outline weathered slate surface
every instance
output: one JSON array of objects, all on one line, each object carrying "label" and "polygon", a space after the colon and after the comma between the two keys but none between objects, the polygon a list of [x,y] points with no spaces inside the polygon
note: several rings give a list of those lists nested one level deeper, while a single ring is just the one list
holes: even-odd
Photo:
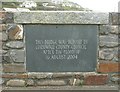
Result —
[{"label": "weathered slate surface", "polygon": [[14,15],[14,22],[17,23],[34,23],[49,24],[108,24],[109,22],[109,13],[104,13],[88,12],[72,11],[32,11],[30,12],[15,12]]}]

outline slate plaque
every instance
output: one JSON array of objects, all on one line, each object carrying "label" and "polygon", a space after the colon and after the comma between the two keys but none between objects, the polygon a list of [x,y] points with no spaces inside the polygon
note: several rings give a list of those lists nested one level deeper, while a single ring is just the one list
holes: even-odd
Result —
[{"label": "slate plaque", "polygon": [[24,26],[25,32],[26,50],[26,67],[29,73],[30,72],[91,72],[95,71],[97,60],[97,41],[98,29],[97,25],[26,25]]}]

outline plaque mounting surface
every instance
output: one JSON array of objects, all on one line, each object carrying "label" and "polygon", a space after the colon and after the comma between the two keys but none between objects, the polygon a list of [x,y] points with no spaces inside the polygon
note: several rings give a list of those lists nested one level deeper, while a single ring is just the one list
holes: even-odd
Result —
[{"label": "plaque mounting surface", "polygon": [[26,25],[24,26],[25,34],[26,52],[26,67],[28,72],[91,72],[95,71],[97,60],[97,41],[98,29],[97,25]]}]

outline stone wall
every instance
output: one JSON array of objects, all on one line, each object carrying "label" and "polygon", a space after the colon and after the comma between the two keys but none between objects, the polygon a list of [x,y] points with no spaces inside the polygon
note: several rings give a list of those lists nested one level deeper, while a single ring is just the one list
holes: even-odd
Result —
[{"label": "stone wall", "polygon": [[[113,17],[116,15],[111,13],[111,15],[107,14],[99,13],[98,14],[94,13],[71,12],[52,12],[54,13],[48,12],[28,12],[30,13],[24,12],[19,12],[15,13],[9,12],[5,12],[1,11],[0,14],[0,44],[2,50],[0,50],[0,56],[2,57],[2,61],[1,61],[3,69],[2,76],[3,81],[2,82],[3,87],[23,87],[50,86],[85,86],[83,85],[92,86],[99,86],[103,85],[114,86],[118,85],[120,82],[120,76],[118,73],[120,70],[119,66],[120,66],[119,60],[120,54],[118,50],[119,45],[119,38],[118,38],[120,33],[119,28],[119,23],[115,23],[115,19],[119,17]],[[50,24],[48,23],[55,24],[89,24],[87,25],[92,24],[98,25],[99,29],[98,44],[98,63],[95,72],[79,72],[55,73],[31,72],[27,72],[26,68],[25,55],[25,45],[23,33],[24,33],[24,25],[27,24],[37,24],[35,23],[44,24]],[[62,16],[60,20],[59,19],[60,16]],[[46,19],[45,17],[43,18],[46,14]],[[54,19],[51,19],[51,15],[52,17]],[[65,17],[67,16],[68,18]]]}]

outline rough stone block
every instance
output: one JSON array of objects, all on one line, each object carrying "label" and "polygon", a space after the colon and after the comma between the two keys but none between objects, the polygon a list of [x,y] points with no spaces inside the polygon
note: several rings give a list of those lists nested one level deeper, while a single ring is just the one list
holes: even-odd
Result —
[{"label": "rough stone block", "polygon": [[99,52],[99,59],[105,60],[118,61],[119,56],[118,58],[119,54],[118,56],[118,48],[107,48],[105,49],[101,49]]},{"label": "rough stone block", "polygon": [[4,24],[0,24],[0,32],[7,30],[6,29],[6,25]]},{"label": "rough stone block", "polygon": [[12,73],[16,72],[21,73],[26,72],[25,65],[23,64],[3,64],[3,72],[7,72],[10,73],[8,72]]},{"label": "rough stone block", "polygon": [[0,55],[5,54],[9,51],[6,50],[0,50]]},{"label": "rough stone block", "polygon": [[0,41],[7,41],[8,40],[8,36],[7,33],[3,32],[0,32]]},{"label": "rough stone block", "polygon": [[4,73],[3,75],[2,73],[2,78],[4,78],[8,79],[6,78],[11,79],[9,78],[14,79],[15,78],[20,79],[24,79],[28,78],[28,75],[24,73],[25,74],[15,74],[11,73],[13,74],[9,73]]},{"label": "rough stone block", "polygon": [[23,39],[23,29],[22,25],[11,24],[10,26],[9,24],[8,31],[8,35],[10,40],[18,40]]},{"label": "rough stone block", "polygon": [[105,36],[100,36],[100,46],[103,47],[103,46],[110,47],[114,47],[118,46],[119,42],[118,44],[118,35],[103,35]]},{"label": "rough stone block", "polygon": [[120,13],[110,13],[110,15],[109,19],[111,24],[115,25],[119,25],[120,23]]},{"label": "rough stone block", "polygon": [[111,77],[111,81],[116,84],[120,84],[120,73],[114,73],[116,74],[112,74]]},{"label": "rough stone block", "polygon": [[13,80],[9,80],[6,85],[12,87],[24,87],[25,85],[25,81],[24,80],[12,79]]},{"label": "rough stone block", "polygon": [[30,79],[28,79],[26,83],[28,87],[29,86],[34,86],[35,85],[34,80]]},{"label": "rough stone block", "polygon": [[54,74],[50,73],[28,73],[28,77],[31,78],[43,79],[46,78],[52,78],[52,75]]},{"label": "rough stone block", "polygon": [[37,84],[40,86],[65,86],[66,84],[67,83],[63,80],[40,80],[42,81],[38,81]]},{"label": "rough stone block", "polygon": [[120,30],[118,29],[120,29],[119,25],[115,26],[111,26],[111,32],[110,33],[114,34],[118,34],[119,35],[120,34]]},{"label": "rough stone block", "polygon": [[2,63],[10,63],[12,61],[8,53],[4,54],[2,56]]},{"label": "rough stone block", "polygon": [[2,47],[0,47],[4,50],[9,50],[10,48],[6,46],[6,42],[2,42]]},{"label": "rough stone block", "polygon": [[120,32],[118,28],[119,28],[118,25],[100,25],[100,32],[99,30],[100,34],[104,35],[108,35],[109,33],[114,34],[119,34]]},{"label": "rough stone block", "polygon": [[5,13],[5,17],[3,18],[2,23],[6,24],[7,23],[14,23],[14,14],[11,12],[3,12]]},{"label": "rough stone block", "polygon": [[23,50],[10,50],[9,53],[10,56],[12,61],[14,62],[21,63],[25,62],[25,51]]},{"label": "rough stone block", "polygon": [[11,42],[7,42],[6,45],[7,47],[15,49],[20,49],[24,47],[24,43],[20,41],[9,41]]},{"label": "rough stone block", "polygon": [[111,29],[112,28],[108,25],[100,25],[100,34],[109,34],[109,33]]},{"label": "rough stone block", "polygon": [[103,13],[87,12],[74,12],[72,11],[73,12],[65,11],[67,12],[60,11],[62,12],[58,11],[53,12],[55,11],[48,12],[50,11],[37,11],[39,12],[34,11],[32,12],[16,12],[14,13],[15,21],[14,19],[15,23],[36,23],[51,24],[108,24],[109,22],[109,13]]},{"label": "rough stone block", "polygon": [[0,41],[0,50],[2,50],[2,47],[3,43],[4,42]]}]

